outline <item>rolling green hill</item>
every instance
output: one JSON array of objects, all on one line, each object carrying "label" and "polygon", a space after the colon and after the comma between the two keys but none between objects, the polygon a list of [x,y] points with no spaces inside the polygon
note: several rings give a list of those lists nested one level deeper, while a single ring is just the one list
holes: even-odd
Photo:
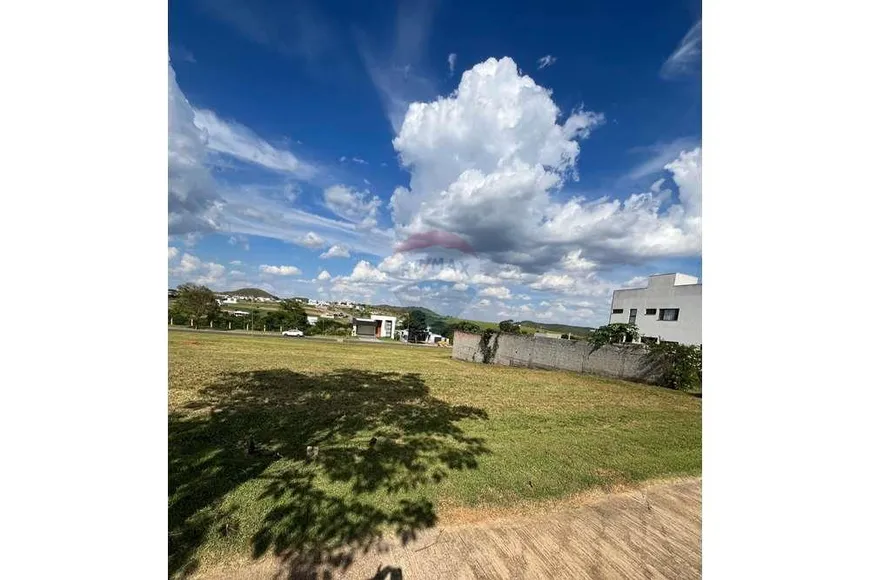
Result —
[{"label": "rolling green hill", "polygon": [[539,331],[545,331],[563,333],[569,333],[581,336],[591,333],[596,328],[548,323],[542,323],[526,320],[519,323],[522,327],[533,328]]},{"label": "rolling green hill", "polygon": [[219,292],[216,293],[221,294],[225,294],[231,296],[248,296],[255,297],[279,299],[278,297],[258,288],[240,288],[242,289]]},{"label": "rolling green hill", "polygon": [[[466,320],[476,324],[483,329],[498,329],[498,322],[490,322],[443,316],[429,309],[422,307],[400,307],[381,304],[371,307],[372,311],[401,317],[412,310],[419,310],[424,313],[427,325],[431,327],[433,331],[440,334],[446,332],[450,326],[462,320]],[[520,326],[522,331],[531,334],[535,332],[557,332],[561,334],[569,333],[575,336],[584,336],[592,332],[595,328],[562,324],[543,323],[527,320],[517,322]]]}]

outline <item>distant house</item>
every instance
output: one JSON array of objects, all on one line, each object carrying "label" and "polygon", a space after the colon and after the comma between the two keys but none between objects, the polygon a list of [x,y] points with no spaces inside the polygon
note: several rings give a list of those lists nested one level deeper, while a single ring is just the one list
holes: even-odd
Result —
[{"label": "distant house", "polygon": [[173,298],[177,297],[178,291],[175,289],[169,289],[168,292],[168,296],[169,298]]},{"label": "distant house", "polygon": [[[448,339],[440,334],[434,333],[427,327],[425,338],[420,342],[431,344],[436,344],[443,341],[448,341]],[[400,341],[408,342],[409,334],[408,329],[402,329],[397,332]]]},{"label": "distant house", "polygon": [[230,313],[234,316],[239,317],[249,316],[250,314],[249,312],[245,311],[233,311]]},{"label": "distant house", "polygon": [[307,316],[307,321],[309,325],[313,325],[317,323],[318,319],[318,316]]},{"label": "distant house", "polygon": [[432,344],[437,343],[445,339],[445,337],[441,335],[431,332],[431,328],[427,327],[427,333],[425,342]]},{"label": "distant house", "polygon": [[352,321],[352,336],[380,338],[392,338],[396,329],[397,318],[393,316],[373,314],[366,318],[360,318],[354,317]]},{"label": "distant house", "polygon": [[238,299],[234,296],[229,296],[231,297],[225,297],[222,302],[222,304],[236,304],[238,303]]}]

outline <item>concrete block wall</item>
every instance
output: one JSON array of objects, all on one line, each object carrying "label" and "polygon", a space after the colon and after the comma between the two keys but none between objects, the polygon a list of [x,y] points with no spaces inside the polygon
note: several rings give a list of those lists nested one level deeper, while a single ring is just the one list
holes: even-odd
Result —
[{"label": "concrete block wall", "polygon": [[[491,363],[508,366],[557,369],[643,382],[655,382],[656,374],[646,358],[647,348],[641,345],[608,345],[593,351],[592,345],[584,341],[497,333],[490,337],[488,345],[497,349]],[[483,354],[480,347],[481,335],[455,331],[452,359],[483,363]]]}]

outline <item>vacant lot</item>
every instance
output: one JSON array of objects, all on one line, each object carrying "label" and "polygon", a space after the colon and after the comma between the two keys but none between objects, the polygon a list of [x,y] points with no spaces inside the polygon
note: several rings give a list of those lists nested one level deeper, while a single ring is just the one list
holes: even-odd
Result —
[{"label": "vacant lot", "polygon": [[[468,520],[570,496],[597,487],[611,487],[653,478],[699,474],[701,462],[700,399],[658,388],[558,372],[488,366],[451,360],[447,349],[169,332],[169,532],[170,572],[176,576],[218,563],[271,553],[285,556],[298,571],[326,561],[339,568],[383,534],[394,530],[407,539],[438,521]],[[305,450],[308,445],[318,446],[318,456],[310,461]]]}]

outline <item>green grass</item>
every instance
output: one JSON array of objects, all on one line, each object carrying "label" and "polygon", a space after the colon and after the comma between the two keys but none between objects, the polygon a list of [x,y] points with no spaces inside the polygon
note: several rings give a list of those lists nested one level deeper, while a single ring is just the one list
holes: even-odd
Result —
[{"label": "green grass", "polygon": [[[223,561],[272,553],[287,556],[299,570],[326,557],[342,558],[391,530],[410,538],[416,531],[435,524],[447,508],[509,506],[564,497],[596,487],[662,477],[697,474],[701,466],[701,407],[699,398],[664,389],[561,372],[500,367],[451,360],[451,350],[382,344],[268,339],[237,335],[169,332],[169,508],[170,572],[174,577]],[[306,460],[306,445],[319,445],[319,455],[313,463]]]}]

